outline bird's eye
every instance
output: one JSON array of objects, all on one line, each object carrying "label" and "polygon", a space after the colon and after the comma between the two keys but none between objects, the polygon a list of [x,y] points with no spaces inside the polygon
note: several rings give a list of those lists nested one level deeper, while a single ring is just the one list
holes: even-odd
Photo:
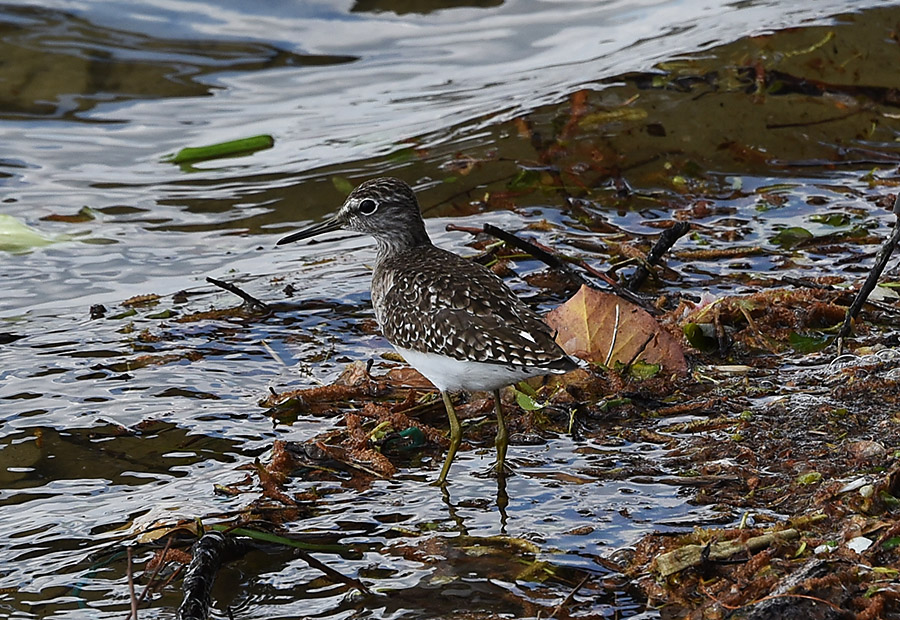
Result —
[{"label": "bird's eye", "polygon": [[361,201],[358,205],[358,209],[361,214],[366,215],[372,215],[377,209],[379,205],[376,201],[370,198],[366,198]]}]

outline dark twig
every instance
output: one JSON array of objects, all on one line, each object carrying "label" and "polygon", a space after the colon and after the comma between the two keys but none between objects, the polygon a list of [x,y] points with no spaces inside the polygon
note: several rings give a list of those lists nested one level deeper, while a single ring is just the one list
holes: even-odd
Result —
[{"label": "dark twig", "polygon": [[234,285],[211,277],[207,277],[206,281],[236,295],[245,301],[254,311],[261,312],[269,312],[270,308],[268,305],[252,296]]},{"label": "dark twig", "polygon": [[572,599],[577,593],[587,582],[592,575],[588,574],[584,576],[584,577],[555,609],[548,618],[548,620],[554,619],[559,613]]},{"label": "dark twig", "polygon": [[469,226],[465,226],[454,224],[448,224],[446,227],[446,231],[463,232],[473,235],[478,235],[484,232],[483,226],[482,228]]},{"label": "dark twig", "polygon": [[562,272],[574,282],[580,285],[588,284],[584,278],[557,256],[541,248],[534,243],[522,239],[511,233],[490,224],[485,223],[483,227],[484,232],[526,252],[530,255],[551,267]]},{"label": "dark twig", "polygon": [[165,563],[166,555],[171,545],[173,537],[171,535],[166,538],[166,543],[159,557],[160,560],[157,564],[154,571],[138,597],[138,604],[142,603],[147,597],[151,587]]},{"label": "dark twig", "polygon": [[183,571],[185,565],[179,564],[172,572],[168,577],[156,590],[163,590],[180,575]]},{"label": "dark twig", "polygon": [[883,312],[896,315],[900,314],[900,309],[890,304],[880,301],[868,299],[867,298],[866,303],[882,311]]},{"label": "dark twig", "polygon": [[132,549],[129,545],[127,549],[127,580],[129,588],[131,605],[131,609],[128,619],[138,620],[138,601],[135,593],[132,564],[133,557],[132,556]]},{"label": "dark twig", "polygon": [[351,587],[355,588],[368,595],[372,594],[368,587],[361,581],[344,575],[320,561],[301,549],[295,548],[294,551],[300,557],[311,567],[320,571],[333,580],[337,582],[343,583]]},{"label": "dark twig", "polygon": [[898,218],[894,223],[893,231],[890,237],[881,248],[876,256],[875,262],[866,279],[853,301],[845,316],[844,322],[837,336],[838,354],[842,354],[843,350],[844,338],[849,334],[852,321],[859,313],[868,296],[877,285],[879,278],[886,266],[889,259],[900,242],[900,193],[897,194],[892,211]]},{"label": "dark twig", "polygon": [[[219,569],[225,563],[239,557],[249,550],[258,547],[256,540],[243,536],[227,536],[221,532],[211,531],[200,538],[192,548],[192,558],[183,582],[184,597],[177,616],[179,620],[204,620],[208,617],[211,600],[210,592]],[[313,557],[305,551],[295,547],[294,552],[312,567],[320,571],[333,580],[357,589],[366,594],[372,594],[367,586],[359,580],[345,576]]]},{"label": "dark twig", "polygon": [[482,229],[449,225],[447,229],[477,234],[481,232],[492,235],[525,252],[551,267],[560,270],[575,283],[580,285],[593,286],[585,278],[572,269],[568,264],[574,264],[606,283],[617,295],[648,310],[651,314],[656,313],[655,309],[649,307],[643,298],[622,287],[610,277],[592,267],[582,260],[559,255],[550,248],[536,241],[527,241],[511,233],[490,224],[485,224]]},{"label": "dark twig", "polygon": [[591,275],[599,279],[622,296],[627,298],[630,292],[623,290],[616,280],[607,273],[602,272],[596,269],[582,259],[566,256],[558,253],[550,247],[533,240],[531,243],[536,247],[564,262],[578,266]]},{"label": "dark twig", "polygon": [[661,261],[663,255],[683,236],[691,230],[691,225],[687,222],[676,222],[673,226],[663,231],[649,252],[645,263],[639,264],[626,285],[626,288],[631,291],[637,291],[650,273],[648,267],[656,265]]}]

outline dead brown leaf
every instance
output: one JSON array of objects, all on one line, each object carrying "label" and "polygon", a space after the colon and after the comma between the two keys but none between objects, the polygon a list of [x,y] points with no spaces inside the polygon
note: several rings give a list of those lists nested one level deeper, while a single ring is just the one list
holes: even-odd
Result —
[{"label": "dead brown leaf", "polygon": [[547,323],[557,331],[557,341],[566,352],[587,361],[609,365],[617,363],[631,364],[639,360],[649,364],[659,364],[666,372],[684,374],[688,371],[681,344],[648,313],[637,306],[612,294],[601,292],[585,285],[571,298],[546,316]]},{"label": "dead brown leaf", "polygon": [[391,384],[396,387],[406,387],[416,389],[431,390],[435,389],[432,383],[412,367],[394,367],[389,370],[386,376]]}]

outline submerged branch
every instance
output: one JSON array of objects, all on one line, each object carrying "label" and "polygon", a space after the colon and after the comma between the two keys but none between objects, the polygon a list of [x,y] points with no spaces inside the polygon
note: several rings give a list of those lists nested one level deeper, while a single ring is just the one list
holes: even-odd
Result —
[{"label": "submerged branch", "polygon": [[336,582],[342,583],[358,590],[365,594],[370,595],[372,594],[371,590],[361,581],[344,575],[313,557],[312,555],[301,549],[295,548],[294,552],[306,562],[311,567],[317,569]]},{"label": "submerged branch", "polygon": [[219,532],[213,531],[202,536],[194,545],[192,549],[193,556],[186,573],[183,584],[184,599],[177,613],[178,620],[204,620],[208,618],[211,599],[211,590],[217,574],[222,565],[230,560],[243,554],[252,547],[247,539],[227,536]]},{"label": "submerged branch", "polygon": [[236,295],[245,301],[254,311],[263,312],[269,312],[271,309],[267,304],[257,299],[236,286],[227,282],[210,277],[206,277],[206,281],[212,284]]}]

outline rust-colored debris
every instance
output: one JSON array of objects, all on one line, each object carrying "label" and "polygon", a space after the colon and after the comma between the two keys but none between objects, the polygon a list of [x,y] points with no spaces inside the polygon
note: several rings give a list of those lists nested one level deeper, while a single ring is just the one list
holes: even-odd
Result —
[{"label": "rust-colored debris", "polygon": [[393,476],[398,471],[388,458],[371,445],[371,434],[363,426],[361,417],[348,413],[345,417],[347,436],[343,443],[348,450],[348,456],[356,463],[365,465],[380,476],[385,478]]},{"label": "rust-colored debris", "polygon": [[203,321],[213,321],[233,319],[249,319],[257,317],[260,313],[246,304],[229,308],[218,309],[187,314],[176,318],[174,322],[181,323],[189,323]]},{"label": "rust-colored debris", "polygon": [[687,262],[691,261],[738,258],[752,256],[756,256],[764,253],[763,249],[757,246],[749,247],[735,247],[715,248],[695,250],[683,250],[674,252],[674,256],[680,260]]},{"label": "rust-colored debris", "polygon": [[271,394],[260,402],[260,406],[273,408],[273,415],[280,418],[288,413],[321,413],[331,410],[333,405],[363,399],[369,399],[386,396],[395,391],[394,383],[386,377],[373,377],[364,363],[358,362],[348,366],[332,385],[328,385]]},{"label": "rust-colored debris", "polygon": [[808,332],[814,332],[833,327],[843,320],[846,307],[840,303],[847,297],[845,292],[828,288],[772,288],[758,293],[738,296],[725,296],[689,309],[681,308],[663,318],[663,322],[677,321],[693,344],[699,347],[698,340],[690,335],[693,326],[707,325],[712,328],[708,338],[715,343],[720,354],[736,346],[738,351],[744,354],[759,351],[774,353],[783,352],[804,342]]},{"label": "rust-colored debris", "polygon": [[423,433],[428,441],[443,446],[447,446],[447,440],[442,431],[413,419],[408,416],[401,410],[390,409],[373,403],[367,403],[361,411],[359,416],[376,420],[376,426],[380,426],[386,423],[395,431],[401,431],[408,428],[417,428]]},{"label": "rust-colored debris", "polygon": [[119,363],[111,364],[109,368],[117,372],[127,372],[150,366],[158,366],[183,361],[195,362],[203,359],[203,354],[197,351],[187,351],[185,352],[166,354],[150,354],[138,356]]},{"label": "rust-colored debris", "polygon": [[82,223],[96,220],[95,211],[89,207],[85,206],[80,209],[76,214],[58,214],[56,213],[43,216],[39,219],[43,221],[48,221],[70,223]]},{"label": "rust-colored debris", "polygon": [[180,549],[169,548],[169,549],[157,551],[149,561],[145,567],[145,571],[155,571],[159,567],[171,563],[188,564],[192,558],[190,554]]},{"label": "rust-colored debris", "polygon": [[144,294],[131,297],[122,302],[122,305],[128,307],[138,306],[154,304],[160,300],[160,296],[156,294]]}]

